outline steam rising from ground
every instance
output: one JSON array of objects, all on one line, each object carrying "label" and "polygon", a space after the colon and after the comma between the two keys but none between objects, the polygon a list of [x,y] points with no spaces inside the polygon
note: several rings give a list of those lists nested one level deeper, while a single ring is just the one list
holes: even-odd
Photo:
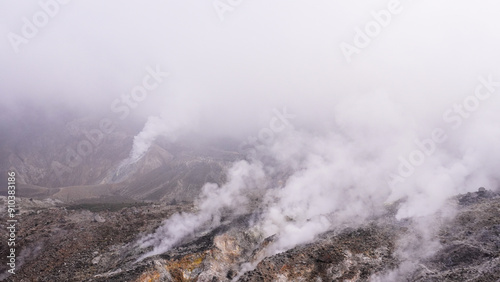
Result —
[{"label": "steam rising from ground", "polygon": [[249,206],[250,196],[254,191],[260,187],[265,187],[265,180],[262,168],[259,164],[250,164],[245,161],[241,161],[234,164],[229,171],[229,179],[227,183],[220,187],[214,184],[208,184],[204,186],[198,203],[199,212],[191,214],[187,213],[177,214],[171,217],[157,230],[155,234],[151,234],[140,240],[139,245],[144,248],[145,247],[154,246],[153,250],[142,257],[143,258],[162,253],[168,250],[187,236],[191,236],[202,227],[209,229],[219,225],[224,212],[236,215],[250,212]]},{"label": "steam rising from ground", "polygon": [[[330,130],[321,132],[297,129],[291,129],[276,138],[275,143],[261,145],[249,161],[236,163],[228,172],[229,183],[220,187],[208,183],[203,189],[198,212],[171,217],[154,233],[142,240],[142,247],[154,246],[154,250],[144,257],[167,251],[184,238],[198,231],[213,228],[219,224],[223,210],[226,214],[252,212],[258,212],[259,216],[254,224],[263,238],[276,234],[276,239],[266,250],[268,256],[314,240],[317,235],[332,229],[358,226],[382,213],[385,204],[403,200],[396,217],[400,219],[413,218],[417,221],[413,234],[419,243],[434,247],[417,248],[414,240],[407,238],[402,244],[400,256],[407,259],[400,272],[413,268],[418,259],[430,255],[440,245],[432,240],[438,221],[432,215],[439,211],[444,212],[443,220],[450,218],[452,213],[445,203],[451,196],[486,186],[496,189],[498,174],[494,171],[500,157],[498,150],[486,150],[483,144],[492,144],[500,130],[492,126],[497,123],[495,109],[500,103],[500,99],[491,99],[492,107],[484,106],[474,119],[470,119],[463,127],[455,129],[441,119],[427,121],[423,118],[416,120],[407,116],[415,107],[398,103],[381,91],[355,97],[345,97],[333,110],[335,114]],[[436,145],[434,152],[425,156],[425,162],[415,167],[414,174],[393,186],[390,177],[401,166],[400,157],[416,150],[424,150],[416,145],[416,141],[425,140],[438,125],[446,133],[447,141]],[[247,205],[256,197],[258,203],[252,209]],[[488,129],[481,132],[478,128]],[[472,135],[478,138],[467,138]]]},{"label": "steam rising from ground", "polygon": [[[84,114],[120,119],[110,107],[117,100],[121,109],[147,121],[142,131],[136,136],[129,156],[119,167],[126,167],[140,159],[159,135],[174,141],[185,133],[195,132],[205,137],[232,137],[242,142],[249,136],[257,136],[261,128],[268,125],[268,112],[284,105],[298,118],[293,120],[295,130],[277,135],[272,144],[262,144],[248,162],[238,162],[228,172],[228,183],[220,187],[208,183],[203,189],[196,213],[177,215],[167,220],[164,226],[140,242],[143,247],[155,247],[149,256],[167,250],[194,232],[217,226],[223,214],[259,211],[257,224],[263,237],[277,233],[277,239],[268,251],[272,254],[311,240],[322,231],[341,226],[357,224],[379,213],[385,203],[405,199],[396,218],[428,216],[440,209],[449,196],[480,187],[497,188],[499,179],[500,149],[497,144],[500,137],[499,56],[500,43],[498,1],[401,1],[402,12],[392,16],[392,21],[348,62],[339,47],[342,42],[353,44],[357,30],[373,20],[373,13],[387,8],[388,1],[341,1],[319,0],[312,3],[297,1],[247,1],[227,14],[222,24],[210,2],[200,5],[194,1],[154,1],[146,3],[126,0],[94,1],[71,2],[19,47],[19,53],[14,53],[9,39],[0,41],[2,115],[0,127],[7,137],[26,116],[25,100],[37,104],[37,110],[58,118],[59,109],[80,109]],[[0,33],[22,33],[24,21],[42,10],[37,1],[6,1],[0,5]],[[172,77],[149,94],[139,105],[121,98],[143,82],[145,67],[152,65],[172,73]],[[426,160],[412,167],[402,164],[423,142],[432,138],[436,128],[448,138],[423,155]],[[483,85],[480,94],[493,89],[489,98],[474,100],[479,85]],[[485,86],[478,77],[494,81]]]},{"label": "steam rising from ground", "polygon": [[147,152],[155,140],[161,136],[171,142],[175,142],[179,136],[193,130],[196,126],[198,122],[198,117],[196,113],[196,108],[197,102],[193,101],[180,101],[170,97],[165,104],[167,105],[166,110],[162,111],[159,116],[150,116],[147,120],[144,127],[141,132],[134,137],[133,146],[128,158],[123,161],[120,165],[118,171],[122,168],[133,164],[142,158]]}]

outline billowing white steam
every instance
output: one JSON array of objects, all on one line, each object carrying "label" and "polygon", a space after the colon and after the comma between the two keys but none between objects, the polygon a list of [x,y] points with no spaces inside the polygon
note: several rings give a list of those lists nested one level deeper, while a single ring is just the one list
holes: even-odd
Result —
[{"label": "billowing white steam", "polygon": [[[223,210],[236,213],[251,212],[247,206],[250,190],[261,193],[259,205],[262,212],[256,224],[263,237],[277,235],[276,241],[267,248],[268,255],[284,251],[299,244],[312,241],[318,235],[333,228],[359,225],[382,211],[386,203],[404,199],[397,218],[421,218],[416,231],[427,236],[420,236],[429,241],[433,233],[426,229],[430,221],[424,219],[442,208],[448,198],[458,193],[475,190],[480,186],[496,187],[498,161],[500,157],[500,151],[494,149],[493,144],[500,133],[498,115],[493,107],[484,107],[459,128],[455,128],[441,119],[416,119],[405,114],[411,112],[413,108],[398,103],[380,91],[366,96],[348,97],[339,102],[334,109],[335,115],[329,131],[317,132],[296,130],[283,133],[270,145],[262,145],[250,163],[238,162],[228,171],[229,183],[220,187],[213,184],[207,184],[198,203],[199,211],[191,214],[180,214],[172,217],[155,233],[142,240],[141,247],[155,246],[154,250],[144,257],[167,251],[187,236],[203,229],[212,228],[218,224]],[[431,154],[422,153],[425,158],[422,164],[415,165],[413,174],[409,176],[398,176],[403,180],[393,185],[391,180],[397,173],[403,159],[416,150],[425,150],[417,145],[437,128],[441,129],[447,137],[447,141],[435,145]],[[434,247],[425,250],[423,254],[402,252],[402,257],[406,256],[413,261],[435,251]],[[500,99],[494,99],[491,103],[498,106]],[[424,117],[427,113],[423,112],[415,116]]]},{"label": "billowing white steam", "polygon": [[171,130],[175,130],[175,126],[172,126],[168,124],[170,122],[154,116],[149,118],[145,125],[143,130],[139,134],[134,137],[133,147],[128,160],[127,163],[134,163],[144,156],[155,139],[158,137],[159,133],[167,133]]},{"label": "billowing white steam", "polygon": [[185,213],[177,214],[169,218],[155,233],[144,238],[138,243],[142,247],[154,246],[152,251],[144,255],[141,259],[150,256],[162,253],[168,250],[177,243],[186,237],[203,227],[207,229],[213,228],[219,225],[224,211],[233,214],[243,214],[249,212],[249,197],[255,188],[264,186],[265,177],[261,165],[257,163],[251,164],[245,161],[241,161],[234,164],[228,173],[229,177],[227,183],[220,187],[214,184],[208,184],[204,186],[199,200],[197,204],[199,210],[195,213]]},{"label": "billowing white steam", "polygon": [[120,168],[134,163],[141,159],[147,152],[155,140],[160,136],[162,136],[172,142],[176,141],[179,136],[189,130],[193,130],[196,126],[198,117],[195,110],[197,104],[193,101],[181,101],[173,99],[169,99],[167,103],[167,109],[162,112],[159,116],[150,116],[147,121],[142,131],[134,137],[133,146],[128,158],[121,162]]}]

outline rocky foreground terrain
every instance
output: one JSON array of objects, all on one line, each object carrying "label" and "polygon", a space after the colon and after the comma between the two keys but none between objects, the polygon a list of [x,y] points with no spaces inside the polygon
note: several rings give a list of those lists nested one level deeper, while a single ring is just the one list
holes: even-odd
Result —
[{"label": "rocky foreground terrain", "polygon": [[[416,248],[425,249],[420,243],[418,234],[412,237],[415,223],[409,220],[398,221],[394,218],[393,207],[388,206],[386,215],[356,228],[349,227],[324,233],[312,243],[298,246],[287,251],[275,254],[265,254],[266,246],[273,242],[273,237],[261,238],[249,224],[252,215],[224,219],[222,226],[188,237],[170,251],[138,261],[147,250],[139,248],[136,243],[141,236],[152,233],[167,218],[176,212],[194,212],[194,207],[189,203],[157,204],[139,202],[67,204],[60,201],[22,198],[20,202],[18,241],[18,269],[15,275],[7,276],[5,264],[0,265],[1,280],[10,281],[479,281],[500,281],[500,194],[482,190],[450,199],[450,204],[456,205],[458,212],[451,221],[444,222],[428,242],[433,244],[433,253],[408,260],[401,251],[408,242]],[[6,219],[2,217],[1,237],[6,239]],[[0,255],[6,257],[8,248],[2,243]]]},{"label": "rocky foreground terrain", "polygon": [[[399,203],[387,204],[385,214],[378,215],[361,225],[342,225],[317,237],[313,242],[282,251],[273,250],[275,236],[265,237],[252,222],[258,214],[223,214],[220,225],[206,226],[187,236],[170,250],[142,259],[152,248],[140,248],[139,241],[147,235],[152,234],[171,216],[178,213],[197,213],[196,199],[205,183],[226,183],[226,169],[236,161],[244,158],[230,146],[225,147],[176,145],[159,138],[137,163],[121,166],[131,147],[133,134],[124,130],[119,130],[104,137],[91,155],[59,176],[52,166],[56,162],[67,165],[68,152],[88,136],[83,133],[95,123],[86,119],[53,128],[62,132],[57,144],[46,146],[52,132],[41,131],[37,136],[25,136],[24,141],[0,146],[0,171],[16,170],[19,213],[17,217],[16,275],[8,275],[6,264],[0,264],[0,280],[11,281],[284,281],[371,281],[375,282],[398,281],[500,281],[500,194],[483,189],[450,199],[448,205],[455,214],[451,216],[433,215],[428,219],[397,220],[395,216]],[[6,213],[1,213],[0,232],[2,238],[8,238]],[[6,190],[0,192],[0,208],[6,209]],[[4,242],[0,248],[0,256],[5,258],[9,251]],[[287,177],[278,175],[275,182]]]}]

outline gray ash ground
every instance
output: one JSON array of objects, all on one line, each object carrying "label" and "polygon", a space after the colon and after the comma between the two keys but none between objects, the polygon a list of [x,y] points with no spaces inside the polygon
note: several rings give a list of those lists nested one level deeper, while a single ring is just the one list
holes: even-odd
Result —
[{"label": "gray ash ground", "polygon": [[[66,205],[50,201],[22,199],[20,205],[18,241],[18,269],[15,276],[0,276],[5,281],[237,281],[369,281],[375,274],[380,277],[397,269],[403,263],[396,250],[398,239],[410,232],[411,221],[396,221],[390,212],[383,218],[358,228],[332,231],[323,234],[312,243],[298,246],[285,252],[266,257],[261,257],[266,246],[272,242],[273,238],[259,238],[248,224],[247,216],[226,221],[221,227],[188,238],[166,253],[136,262],[147,250],[137,248],[135,242],[143,235],[152,233],[167,218],[177,212],[193,212],[193,206],[189,204],[163,205],[148,203]],[[500,281],[500,194],[481,189],[477,192],[459,196],[450,200],[458,206],[458,212],[452,221],[444,224],[436,237],[441,246],[433,255],[418,262],[416,268],[400,277],[398,281]],[[244,263],[254,263],[254,269],[244,273],[239,273]],[[1,257],[7,256],[7,246],[2,244],[0,250]],[[4,239],[7,235],[6,229],[3,223],[0,230]],[[7,270],[6,265],[0,265],[1,273]]]}]

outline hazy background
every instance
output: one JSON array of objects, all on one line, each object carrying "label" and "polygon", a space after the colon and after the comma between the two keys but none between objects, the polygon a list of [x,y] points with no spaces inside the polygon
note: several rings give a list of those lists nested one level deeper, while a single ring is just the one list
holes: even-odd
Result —
[{"label": "hazy background", "polygon": [[[408,199],[398,212],[398,218],[429,215],[439,209],[449,196],[478,189],[479,185],[496,190],[499,176],[500,152],[497,145],[500,136],[499,89],[456,129],[442,120],[442,114],[475,92],[480,76],[500,82],[500,22],[498,1],[471,2],[463,0],[401,1],[402,13],[393,16],[390,24],[348,63],[339,47],[342,42],[353,44],[356,28],[363,28],[372,18],[371,12],[386,9],[388,1],[244,1],[220,20],[211,1],[89,1],[70,1],[53,19],[15,53],[7,37],[10,31],[20,35],[24,17],[31,18],[40,8],[36,1],[0,1],[0,76],[2,145],[39,133],[41,124],[65,125],[75,117],[118,118],[110,109],[112,102],[142,82],[148,66],[170,73],[169,77],[140,104],[124,122],[137,137],[136,142],[143,152],[156,136],[165,136],[173,141],[183,136],[214,138],[229,137],[241,142],[268,126],[275,109],[286,107],[294,116],[293,129],[259,150],[248,163],[238,163],[229,172],[229,184],[220,187],[206,186],[200,200],[205,217],[190,216],[175,217],[168,223],[177,240],[194,229],[217,217],[222,209],[231,207],[238,212],[248,199],[235,197],[254,188],[281,188],[265,194],[260,225],[264,234],[282,233],[274,250],[282,250],[310,239],[334,225],[365,219],[386,202]],[[397,171],[399,160],[417,148],[413,141],[428,138],[436,127],[442,128],[449,138],[403,183],[395,187],[388,187],[387,177]],[[164,232],[157,239],[153,235],[145,245],[155,245],[158,252],[170,248],[175,242],[160,242]],[[280,176],[279,171],[288,171],[288,176],[280,186],[270,180]],[[191,225],[185,228],[175,227],[188,219]],[[335,214],[335,220],[323,216]]]},{"label": "hazy background", "polygon": [[[268,122],[271,108],[286,106],[299,117],[296,122],[306,127],[322,128],[330,123],[335,114],[334,107],[342,98],[369,94],[373,91],[383,91],[409,116],[417,121],[434,118],[442,113],[444,108],[474,90],[478,75],[492,73],[498,68],[500,36],[496,29],[499,19],[494,15],[500,6],[496,1],[483,1],[479,4],[462,1],[402,1],[403,9],[369,46],[353,57],[352,63],[348,65],[338,45],[343,41],[352,44],[356,26],[362,28],[372,18],[369,12],[385,9],[389,1],[317,1],[310,3],[299,1],[244,1],[232,11],[224,14],[225,20],[221,22],[210,1],[202,4],[195,1],[150,1],[146,3],[131,1],[73,1],[61,7],[59,13],[26,44],[21,44],[19,54],[15,54],[6,36],[10,31],[21,35],[22,17],[31,18],[40,8],[35,1],[1,1],[0,6],[0,60],[0,89],[3,112],[10,119],[20,115],[25,117],[29,111],[47,109],[52,116],[67,109],[80,110],[82,114],[114,115],[108,109],[112,101],[141,82],[145,67],[159,65],[162,70],[170,72],[172,76],[147,98],[133,113],[145,117],[183,105],[196,116],[197,129],[207,134],[241,135],[252,134]],[[20,110],[29,104],[36,109]]]}]

